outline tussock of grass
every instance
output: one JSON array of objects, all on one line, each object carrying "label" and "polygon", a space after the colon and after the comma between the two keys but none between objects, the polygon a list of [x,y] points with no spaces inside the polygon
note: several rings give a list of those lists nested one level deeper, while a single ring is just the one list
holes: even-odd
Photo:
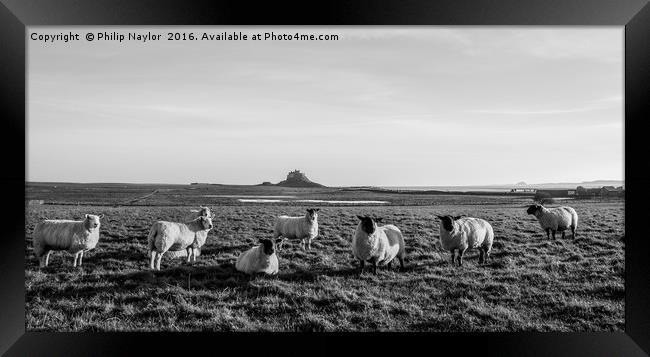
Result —
[{"label": "tussock of grass", "polygon": [[[233,269],[238,254],[272,233],[273,216],[281,214],[301,214],[306,207],[253,205],[215,207],[215,226],[195,264],[189,265],[182,259],[163,258],[162,272],[149,272],[145,248],[149,226],[157,219],[182,220],[188,212],[188,207],[120,207],[30,206],[27,212],[26,231],[26,326],[29,331],[446,331],[599,331],[622,330],[624,323],[624,234],[622,202],[597,203],[579,202],[572,203],[580,215],[578,238],[551,241],[519,204],[484,204],[485,197],[467,197],[431,206],[349,207],[321,207],[319,222],[322,229],[310,252],[301,251],[297,243],[289,242],[279,254],[281,272],[275,277],[246,276]],[[48,269],[40,269],[32,254],[31,233],[36,222],[45,218],[78,218],[87,212],[104,212],[107,218],[102,223],[100,241],[96,249],[85,255],[83,268],[71,268],[72,256],[62,252],[53,252]],[[407,266],[405,270],[380,268],[377,277],[368,271],[358,274],[358,263],[351,257],[350,244],[359,213],[383,217],[386,223],[395,224],[405,233],[407,249]],[[449,212],[471,214],[492,222],[496,238],[490,262],[478,267],[478,254],[474,251],[467,252],[464,267],[450,267],[450,255],[439,247],[437,215]]]}]

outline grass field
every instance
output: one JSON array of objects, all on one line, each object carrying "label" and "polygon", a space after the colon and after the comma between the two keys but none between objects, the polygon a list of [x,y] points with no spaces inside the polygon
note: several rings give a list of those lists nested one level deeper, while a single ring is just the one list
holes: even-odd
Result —
[{"label": "grass field", "polygon": [[[601,331],[622,330],[624,326],[624,201],[568,201],[580,216],[577,239],[547,240],[535,219],[525,213],[525,199],[481,196],[434,196],[349,193],[347,197],[390,200],[389,205],[371,206],[320,205],[319,236],[312,244],[312,251],[302,251],[297,242],[289,242],[279,254],[280,272],[276,277],[249,277],[235,271],[234,263],[239,253],[254,245],[257,239],[270,236],[274,217],[280,214],[302,215],[308,205],[279,204],[236,204],[229,198],[214,198],[177,192],[173,187],[131,205],[116,204],[151,193],[151,187],[111,194],[108,188],[58,194],[45,187],[27,187],[27,199],[43,199],[48,203],[81,201],[81,205],[29,205],[26,209],[26,328],[30,331],[176,331],[217,330],[330,331],[334,330],[465,331]],[[163,258],[161,272],[149,272],[145,246],[149,228],[154,220],[183,220],[191,207],[178,205],[182,202],[210,204],[216,216],[213,229],[195,264],[186,264],[183,258]],[[98,246],[85,255],[82,268],[72,268],[73,255],[54,251],[48,268],[40,269],[32,254],[31,233],[35,224],[42,219],[80,219],[84,213],[104,213]],[[369,270],[359,276],[351,252],[351,238],[357,223],[356,214],[369,214],[384,218],[384,223],[397,225],[406,236],[407,266],[405,271],[381,269],[376,277]],[[490,264],[477,266],[478,252],[468,251],[464,267],[451,267],[449,253],[440,250],[437,214],[465,214],[486,219],[494,226],[495,238]],[[307,197],[343,197],[346,193],[306,190],[298,193]],[[247,193],[260,194],[256,188]]]}]

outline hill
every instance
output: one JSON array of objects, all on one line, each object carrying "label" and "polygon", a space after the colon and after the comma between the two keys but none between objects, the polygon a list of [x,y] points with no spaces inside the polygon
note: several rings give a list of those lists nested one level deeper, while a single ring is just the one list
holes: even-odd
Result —
[{"label": "hill", "polygon": [[293,171],[288,173],[286,179],[278,183],[277,186],[290,187],[327,187],[323,185],[312,181],[306,177],[306,175],[298,170]]}]

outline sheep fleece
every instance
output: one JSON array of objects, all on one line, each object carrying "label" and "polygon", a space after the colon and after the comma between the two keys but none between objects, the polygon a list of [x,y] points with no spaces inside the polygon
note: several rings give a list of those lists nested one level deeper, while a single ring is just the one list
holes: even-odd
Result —
[{"label": "sheep fleece", "polygon": [[153,224],[148,237],[148,241],[150,250],[157,250],[158,252],[183,250],[191,246],[194,248],[201,248],[207,237],[207,230],[200,230],[196,232],[191,230],[188,224],[200,224],[195,221],[187,224],[163,221],[158,221]]},{"label": "sheep fleece", "polygon": [[477,218],[465,217],[454,221],[455,228],[452,232],[448,232],[441,223],[440,228],[441,245],[444,250],[449,250],[458,249],[462,251],[474,248],[483,247],[489,252],[493,243],[494,235],[492,226],[485,220]]},{"label": "sheep fleece", "polygon": [[277,274],[279,267],[278,259],[276,254],[268,255],[265,254],[263,248],[260,246],[256,246],[240,254],[236,262],[236,270],[249,274],[253,274],[259,272],[274,275],[272,274]]},{"label": "sheep fleece", "polygon": [[289,239],[302,239],[306,238],[313,239],[318,235],[318,224],[317,219],[312,223],[303,216],[299,217],[279,216],[276,221],[274,229],[276,236],[282,236]]},{"label": "sheep fleece", "polygon": [[373,234],[369,236],[363,230],[359,224],[352,243],[352,250],[353,254],[357,259],[365,261],[373,257],[377,257],[377,265],[385,265],[391,262],[395,257],[399,256],[403,258],[405,254],[405,245],[403,236],[399,228],[393,225],[378,226]]},{"label": "sheep fleece", "polygon": [[560,206],[562,207],[550,208],[546,208],[539,214],[535,216],[544,230],[549,229],[557,231],[562,231],[567,229],[570,227],[576,228],[578,217],[576,212],[573,208],[566,206]]}]

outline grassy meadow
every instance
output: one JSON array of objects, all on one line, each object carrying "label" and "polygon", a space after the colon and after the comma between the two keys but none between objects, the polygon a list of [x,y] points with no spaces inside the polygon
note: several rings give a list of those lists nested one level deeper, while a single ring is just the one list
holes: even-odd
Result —
[{"label": "grassy meadow", "polygon": [[[524,205],[533,201],[528,197],[396,194],[333,190],[206,186],[132,187],[113,186],[61,187],[28,185],[27,199],[45,200],[45,204],[26,205],[25,285],[26,297],[26,327],[28,331],[381,331],[598,331],[624,330],[624,200],[585,200],[564,202],[577,210],[579,219],[577,239],[548,240],[533,216],[526,215]],[[312,243],[312,251],[303,251],[297,242],[287,242],[279,254],[280,272],[276,277],[250,276],[235,271],[234,264],[238,254],[256,244],[257,239],[271,236],[274,217],[281,214],[302,215],[306,208],[319,206],[319,235]],[[186,263],[184,258],[163,258],[160,272],[149,271],[146,244],[148,230],[155,220],[184,220],[193,205],[209,204],[215,213],[214,226],[195,264]],[[32,251],[31,234],[36,223],[43,219],[80,219],[86,213],[104,213],[97,248],[85,254],[82,268],[72,268],[73,256],[65,252],[52,252],[49,268],[40,269]],[[385,224],[396,224],[404,233],[407,253],[406,270],[379,268],[376,276],[368,269],[360,275],[351,253],[351,238],[358,222],[357,213],[383,217]],[[483,218],[492,224],[496,236],[489,264],[478,267],[478,251],[467,251],[463,267],[450,266],[450,254],[440,249],[437,214],[463,214]],[[312,198],[387,200],[387,205],[364,205],[272,203],[240,203],[229,195],[295,195]]]}]

